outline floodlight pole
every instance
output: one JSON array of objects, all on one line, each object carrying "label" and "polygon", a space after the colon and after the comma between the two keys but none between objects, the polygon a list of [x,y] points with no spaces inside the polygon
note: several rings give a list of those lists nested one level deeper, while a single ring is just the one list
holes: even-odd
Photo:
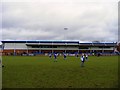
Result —
[{"label": "floodlight pole", "polygon": [[[27,52],[26,52],[28,56],[28,47],[26,44],[27,48]],[[27,44],[27,40],[26,43]]]},{"label": "floodlight pole", "polygon": [[41,45],[39,40],[39,54],[41,54]]},{"label": "floodlight pole", "polygon": [[14,43],[14,57],[16,54],[16,49],[15,51],[16,46],[15,45],[15,41]]},{"label": "floodlight pole", "polygon": [[[65,52],[66,54],[67,43],[65,43]],[[64,31],[67,31],[68,29],[69,28],[64,28]],[[65,33],[64,35],[64,39],[66,40]]]},{"label": "floodlight pole", "polygon": [[52,43],[52,55],[53,53],[53,41]]}]

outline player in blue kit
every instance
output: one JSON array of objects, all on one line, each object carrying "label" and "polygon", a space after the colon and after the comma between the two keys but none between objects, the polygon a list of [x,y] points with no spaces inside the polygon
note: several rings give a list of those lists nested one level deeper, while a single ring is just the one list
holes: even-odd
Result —
[{"label": "player in blue kit", "polygon": [[77,52],[76,55],[77,59],[79,56],[79,54]]},{"label": "player in blue kit", "polygon": [[49,57],[52,58],[52,54],[50,52]]},{"label": "player in blue kit", "polygon": [[54,57],[54,62],[57,62],[57,54],[55,52]]},{"label": "player in blue kit", "polygon": [[85,54],[85,60],[88,61],[88,54]]},{"label": "player in blue kit", "polygon": [[85,54],[82,54],[81,58],[82,64],[81,62],[81,67],[84,67],[85,58]]},{"label": "player in blue kit", "polygon": [[64,60],[66,60],[66,56],[67,57],[65,53],[63,54],[64,56]]}]

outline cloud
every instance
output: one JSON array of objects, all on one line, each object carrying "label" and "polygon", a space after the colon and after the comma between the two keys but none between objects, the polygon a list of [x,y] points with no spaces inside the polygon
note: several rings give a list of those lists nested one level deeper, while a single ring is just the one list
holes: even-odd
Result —
[{"label": "cloud", "polygon": [[[38,2],[24,2],[26,1],[20,2],[6,2],[6,0],[2,3],[2,39],[5,40],[7,39],[20,40],[61,40],[65,39],[72,40],[91,41],[95,40],[106,41],[117,41],[118,37],[118,31],[117,26],[118,28],[117,21],[118,17],[117,10],[117,2],[106,2],[108,3],[102,2],[83,2],[81,3],[77,0],[69,0],[71,1],[59,0],[55,1],[55,0],[46,1],[41,0]],[[68,29],[66,32],[63,27],[67,27]]]}]

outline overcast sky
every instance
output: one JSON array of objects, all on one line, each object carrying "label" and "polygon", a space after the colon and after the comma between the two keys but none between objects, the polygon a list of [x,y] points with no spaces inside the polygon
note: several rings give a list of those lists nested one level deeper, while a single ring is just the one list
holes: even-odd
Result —
[{"label": "overcast sky", "polygon": [[[88,41],[92,41],[96,40],[103,41],[114,42],[118,40],[118,0],[81,0],[38,0],[10,0],[2,0],[0,13],[2,16],[2,21],[1,19],[2,26],[0,26],[0,32],[2,35],[2,40],[73,40]],[[65,31],[64,28],[69,28]]]}]

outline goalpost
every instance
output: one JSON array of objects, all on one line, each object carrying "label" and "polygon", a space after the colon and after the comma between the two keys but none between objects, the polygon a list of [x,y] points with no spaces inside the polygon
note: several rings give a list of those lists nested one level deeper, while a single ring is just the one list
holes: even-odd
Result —
[{"label": "goalpost", "polygon": [[0,90],[2,89],[2,52],[0,50]]}]

